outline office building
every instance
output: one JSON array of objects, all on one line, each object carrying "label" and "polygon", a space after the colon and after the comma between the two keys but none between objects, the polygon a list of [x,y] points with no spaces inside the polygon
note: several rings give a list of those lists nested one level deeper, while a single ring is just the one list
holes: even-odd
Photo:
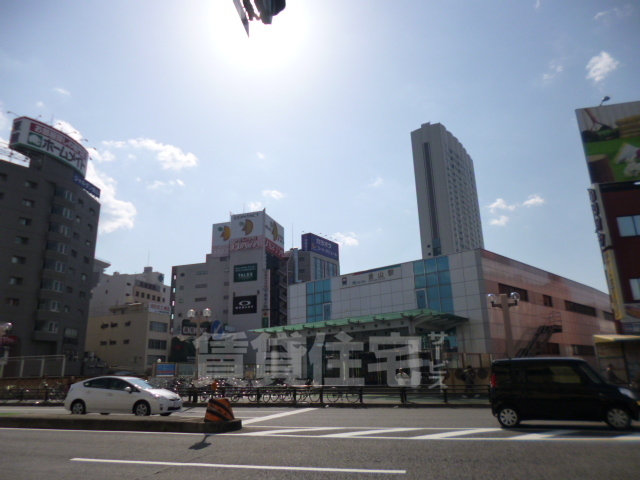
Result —
[{"label": "office building", "polygon": [[163,273],[153,271],[153,267],[144,267],[143,273],[129,274],[123,274],[115,271],[111,276],[103,271],[98,273],[97,283],[93,289],[90,305],[90,317],[108,315],[111,307],[134,303],[148,304],[153,303],[156,309],[163,307],[170,311],[170,287],[164,284],[165,277]]},{"label": "office building", "polygon": [[301,248],[293,248],[286,253],[288,268],[288,283],[291,284],[319,280],[336,276],[340,274],[339,253],[339,245],[332,241],[311,233],[306,233],[301,236]]},{"label": "office building", "polygon": [[[84,355],[84,346],[93,276],[94,256],[100,211],[100,190],[85,179],[88,157],[88,150],[69,136],[44,123],[25,117],[14,119],[9,148],[3,148],[0,165],[0,321],[14,324],[10,334],[9,361],[4,368],[4,376],[54,374],[79,374]],[[16,357],[31,357],[31,361],[20,360]]]},{"label": "office building", "polygon": [[592,183],[589,194],[593,212],[596,232],[601,251],[615,319],[618,323],[618,334],[640,334],[640,236],[640,101],[606,105],[575,110],[577,117],[590,177]]},{"label": "office building", "polygon": [[212,250],[206,257],[206,262],[197,264],[176,266],[172,268],[171,289],[171,307],[173,327],[187,330],[211,323],[215,328],[230,331],[244,331],[265,326],[282,325],[286,323],[287,271],[284,249],[284,228],[263,211],[232,215],[230,221],[213,225]]},{"label": "office building", "polygon": [[484,247],[473,161],[459,141],[440,124],[427,123],[411,134],[422,251],[423,258],[452,254]]}]

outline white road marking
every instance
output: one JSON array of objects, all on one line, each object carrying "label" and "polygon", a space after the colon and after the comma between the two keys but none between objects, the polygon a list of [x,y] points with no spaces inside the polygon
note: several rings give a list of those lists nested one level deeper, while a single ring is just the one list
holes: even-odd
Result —
[{"label": "white road marking", "polygon": [[405,431],[409,431],[422,430],[419,428],[388,428],[386,429],[370,430],[351,432],[347,432],[335,434],[330,434],[322,435],[323,438],[347,438],[351,437],[360,436],[373,435],[381,433],[388,433]]},{"label": "white road marking", "polygon": [[345,429],[342,427],[305,427],[301,428],[297,427],[295,428],[280,429],[274,430],[269,430],[257,432],[240,433],[237,435],[244,436],[263,436],[276,435],[274,436],[282,435],[286,433],[296,432],[300,433],[327,430],[338,430]]},{"label": "white road marking", "polygon": [[317,410],[314,408],[307,408],[303,409],[287,412],[276,414],[255,418],[248,420],[242,422],[243,426],[249,424],[282,417],[301,413],[305,413],[310,411]]},{"label": "white road marking", "polygon": [[73,458],[69,461],[95,463],[128,464],[141,465],[164,466],[189,467],[224,468],[233,469],[279,470],[294,471],[324,472],[345,473],[393,474],[405,474],[406,470],[359,469],[353,468],[332,468],[310,467],[279,466],[265,465],[245,465],[223,464],[192,463],[144,461],[79,458]]},{"label": "white road marking", "polygon": [[521,435],[514,438],[514,440],[537,440],[548,439],[568,434],[573,432],[576,430],[552,430],[547,432],[531,434]]},{"label": "white road marking", "polygon": [[472,429],[462,430],[432,434],[425,435],[421,436],[411,437],[412,439],[416,440],[439,439],[448,438],[479,433],[492,432],[502,430],[499,428],[479,428],[477,429]]}]

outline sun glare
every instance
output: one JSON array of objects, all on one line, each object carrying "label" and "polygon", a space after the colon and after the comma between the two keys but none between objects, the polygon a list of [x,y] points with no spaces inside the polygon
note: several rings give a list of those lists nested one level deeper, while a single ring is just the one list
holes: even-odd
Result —
[{"label": "sun glare", "polygon": [[247,36],[233,5],[229,0],[231,7],[218,25],[217,34],[214,38],[218,48],[233,62],[246,68],[263,70],[276,68],[285,64],[295,57],[298,52],[300,52],[306,36],[306,19],[304,13],[299,7],[286,9],[274,18],[272,25],[265,25],[258,21],[250,22],[250,36]]}]

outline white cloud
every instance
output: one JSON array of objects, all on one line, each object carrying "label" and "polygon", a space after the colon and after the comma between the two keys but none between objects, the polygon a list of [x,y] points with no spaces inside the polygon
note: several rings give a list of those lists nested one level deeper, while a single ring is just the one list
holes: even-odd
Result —
[{"label": "white cloud", "polygon": [[344,234],[339,232],[334,234],[335,241],[342,247],[347,246],[357,246],[359,243],[354,232],[349,232]]},{"label": "white cloud", "polygon": [[40,108],[44,108],[45,106],[44,102],[40,101],[36,102],[36,107]]},{"label": "white cloud", "polygon": [[544,74],[543,75],[543,82],[545,83],[549,83],[557,76],[564,71],[564,66],[557,64],[555,61],[550,63],[550,71]]},{"label": "white cloud", "polygon": [[55,91],[61,94],[66,96],[70,96],[71,95],[69,91],[63,88],[57,87],[58,88],[54,88],[54,92]]},{"label": "white cloud", "polygon": [[541,205],[547,202],[546,201],[546,200],[542,198],[537,194],[529,195],[528,200],[526,200],[522,205],[528,207]]},{"label": "white cloud", "polygon": [[126,141],[103,141],[103,145],[114,148],[126,148],[130,147],[148,151],[155,153],[157,159],[161,164],[163,169],[174,170],[178,171],[184,168],[197,166],[198,162],[198,158],[192,153],[185,153],[178,147],[171,145],[166,145],[151,139],[142,138],[132,139]]},{"label": "white cloud", "polygon": [[90,158],[98,163],[105,163],[114,161],[116,158],[114,154],[107,150],[101,152],[94,148],[89,149]]},{"label": "white cloud", "polygon": [[613,17],[619,19],[627,17],[632,15],[633,11],[631,5],[627,5],[619,9],[616,7],[611,10],[600,12],[595,15],[594,19],[597,21],[601,21],[610,26],[614,19]]},{"label": "white cloud", "polygon": [[146,189],[153,190],[163,190],[169,192],[173,190],[172,187],[178,186],[184,188],[185,184],[182,180],[178,179],[176,180],[172,180],[165,182],[157,180],[147,185]]},{"label": "white cloud", "polygon": [[263,190],[262,193],[263,196],[276,200],[280,200],[284,198],[285,196],[286,195],[276,190]]},{"label": "white cloud", "polygon": [[518,205],[517,204],[509,205],[506,203],[504,199],[498,198],[495,202],[488,206],[489,209],[491,213],[496,213],[497,210],[507,210],[512,211],[516,209]]},{"label": "white cloud", "polygon": [[379,187],[383,185],[383,180],[381,177],[377,177],[367,186],[372,187]]},{"label": "white cloud", "polygon": [[[539,194],[529,195],[528,199],[522,203],[509,204],[503,199],[499,198],[487,207],[492,215],[502,211],[507,211],[512,212],[521,207],[530,207],[539,206],[545,204],[546,200],[542,198]],[[498,218],[494,218],[489,221],[489,225],[500,226],[505,226],[510,219],[510,217],[500,214]]]},{"label": "white cloud", "polygon": [[616,60],[603,50],[600,54],[591,58],[586,67],[588,71],[586,78],[589,79],[593,79],[595,83],[597,83],[603,80],[613,71],[619,66],[620,62]]},{"label": "white cloud", "polygon": [[506,226],[507,222],[509,221],[509,217],[505,216],[506,215],[501,215],[498,219],[494,219],[490,220],[490,225],[499,226]]},{"label": "white cloud", "polygon": [[247,205],[248,208],[250,212],[261,210],[265,209],[262,203],[262,202],[257,201],[259,202],[249,202]]},{"label": "white cloud", "polygon": [[111,233],[121,228],[133,229],[137,210],[133,204],[116,198],[116,190],[117,184],[116,180],[97,170],[92,162],[89,162],[87,172],[87,180],[94,184],[101,190],[100,202],[101,206],[99,229],[101,233]]},{"label": "white cloud", "polygon": [[260,160],[264,160],[266,157],[265,155],[260,152],[257,152],[257,155]]},{"label": "white cloud", "polygon": [[56,119],[56,123],[53,127],[71,137],[75,140],[81,143],[85,140],[83,136],[73,125],[66,121]]}]

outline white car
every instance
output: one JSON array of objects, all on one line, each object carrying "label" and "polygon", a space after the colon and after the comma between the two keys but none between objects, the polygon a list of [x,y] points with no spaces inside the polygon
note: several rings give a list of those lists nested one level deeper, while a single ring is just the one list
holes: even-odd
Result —
[{"label": "white car", "polygon": [[155,414],[167,416],[174,412],[180,411],[182,407],[182,400],[178,394],[162,388],[156,388],[146,381],[137,377],[117,376],[103,376],[72,384],[64,402],[65,408],[73,414],[99,413],[103,414],[116,413],[132,413],[139,416]]}]

